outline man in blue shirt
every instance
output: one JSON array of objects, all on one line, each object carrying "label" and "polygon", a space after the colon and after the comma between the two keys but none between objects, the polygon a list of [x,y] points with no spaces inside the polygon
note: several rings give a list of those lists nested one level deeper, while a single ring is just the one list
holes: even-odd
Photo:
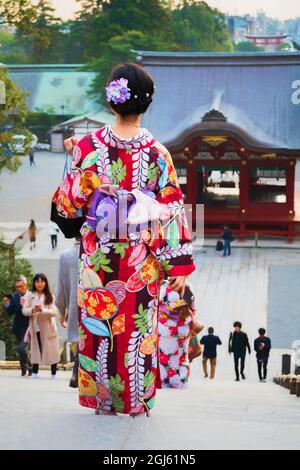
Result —
[{"label": "man in blue shirt", "polygon": [[205,378],[208,378],[208,369],[207,364],[210,360],[211,370],[210,379],[213,380],[215,376],[217,361],[217,345],[223,345],[219,337],[214,335],[214,328],[210,327],[208,330],[209,334],[201,339],[201,344],[204,345],[203,360],[203,367]]},{"label": "man in blue shirt", "polygon": [[[265,336],[266,331],[263,327],[259,331],[259,336],[254,342],[254,348],[257,354],[258,373],[260,382],[265,382],[267,378],[267,368],[271,346],[271,339]],[[263,374],[261,373],[263,368]]]},{"label": "man in blue shirt", "polygon": [[17,340],[17,350],[19,357],[22,376],[25,376],[26,374],[31,375],[32,371],[32,367],[30,359],[28,354],[27,347],[24,341],[24,337],[29,325],[29,318],[22,314],[22,300],[28,291],[27,284],[27,280],[25,276],[19,276],[15,282],[15,287],[16,291],[11,297],[5,296],[3,299],[3,304],[6,311],[10,316],[14,316],[13,326],[12,333],[16,336]]}]

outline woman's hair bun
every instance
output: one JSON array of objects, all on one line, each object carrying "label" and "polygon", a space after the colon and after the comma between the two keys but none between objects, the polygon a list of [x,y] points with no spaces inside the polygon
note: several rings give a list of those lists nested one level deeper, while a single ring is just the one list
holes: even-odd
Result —
[{"label": "woman's hair bun", "polygon": [[153,96],[155,87],[153,80],[149,73],[140,65],[133,63],[124,63],[126,64],[121,64],[115,67],[111,72],[108,79],[107,86],[116,80],[124,79],[128,81],[128,87],[130,91],[130,98],[126,99],[123,103],[114,103],[113,101],[109,101],[110,107],[122,116],[135,115],[144,114],[153,100],[152,96]]}]

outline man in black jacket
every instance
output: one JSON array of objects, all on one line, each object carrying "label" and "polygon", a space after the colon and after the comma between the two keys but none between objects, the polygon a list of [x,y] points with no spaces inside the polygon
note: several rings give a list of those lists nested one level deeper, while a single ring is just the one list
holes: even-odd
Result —
[{"label": "man in black jacket", "polygon": [[241,361],[240,371],[243,380],[247,379],[244,374],[245,362],[247,348],[250,355],[251,354],[251,350],[247,334],[241,331],[243,325],[239,322],[234,322],[234,332],[230,334],[229,343],[229,354],[233,353],[234,355],[235,370],[236,376],[236,381],[240,381],[239,368],[239,361]]},{"label": "man in black jacket", "polygon": [[14,316],[13,326],[12,330],[17,339],[17,350],[19,357],[22,376],[25,376],[27,371],[30,376],[32,367],[27,350],[27,346],[24,342],[24,337],[28,327],[29,323],[29,318],[24,316],[22,313],[22,299],[28,291],[27,280],[25,276],[21,276],[16,279],[15,283],[15,287],[16,291],[10,299],[7,295],[3,299],[3,304],[6,311],[10,316]]}]

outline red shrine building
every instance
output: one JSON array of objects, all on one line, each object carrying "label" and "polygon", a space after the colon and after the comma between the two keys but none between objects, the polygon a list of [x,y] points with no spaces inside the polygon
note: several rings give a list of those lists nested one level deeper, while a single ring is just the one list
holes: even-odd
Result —
[{"label": "red shrine building", "polygon": [[297,162],[300,157],[300,53],[250,53],[246,54],[170,53],[136,51],[137,59],[152,75],[156,83],[155,99],[144,119],[144,124],[171,152],[177,169],[186,204],[191,204],[194,213],[196,204],[204,204],[204,226],[206,234],[219,234],[223,223],[229,224],[242,241],[248,236],[256,234],[267,236],[285,236],[291,243],[300,233],[300,212],[296,205],[295,188],[295,173]]}]

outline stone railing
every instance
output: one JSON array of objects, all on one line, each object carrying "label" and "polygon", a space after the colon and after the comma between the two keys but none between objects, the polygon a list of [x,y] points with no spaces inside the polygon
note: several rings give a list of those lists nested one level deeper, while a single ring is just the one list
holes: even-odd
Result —
[{"label": "stone railing", "polygon": [[274,383],[279,385],[289,390],[291,395],[296,395],[294,396],[300,397],[300,375],[290,374],[288,375],[279,375],[273,378]]}]

